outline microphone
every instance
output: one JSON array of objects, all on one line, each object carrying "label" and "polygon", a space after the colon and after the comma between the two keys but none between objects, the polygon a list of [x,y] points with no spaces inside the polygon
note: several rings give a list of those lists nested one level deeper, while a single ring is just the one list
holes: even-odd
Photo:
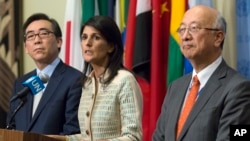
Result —
[{"label": "microphone", "polygon": [[24,82],[22,83],[25,87],[14,96],[12,97],[10,101],[12,102],[13,101],[19,98],[22,98],[27,95],[30,90],[33,95],[34,95],[38,93],[44,89],[45,87],[43,83],[47,83],[49,79],[49,76],[45,74],[41,73],[40,72],[38,76],[33,76]]},{"label": "microphone", "polygon": [[6,127],[6,129],[10,129],[8,130],[13,129],[14,129],[13,124],[13,120],[16,114],[19,110],[24,104],[26,101],[26,97],[24,98],[22,98],[19,103],[17,107],[13,112],[13,113],[10,118],[10,119]]},{"label": "microphone", "polygon": [[26,101],[26,97],[25,97],[30,90],[31,90],[32,94],[34,95],[38,93],[44,89],[45,87],[43,83],[47,83],[49,79],[49,76],[45,74],[40,73],[38,76],[33,76],[24,82],[22,83],[25,87],[14,96],[10,101],[13,101],[19,98],[21,99],[17,107],[13,112],[8,123],[6,127],[6,129],[14,129],[13,126],[13,120],[16,114],[25,103]]}]

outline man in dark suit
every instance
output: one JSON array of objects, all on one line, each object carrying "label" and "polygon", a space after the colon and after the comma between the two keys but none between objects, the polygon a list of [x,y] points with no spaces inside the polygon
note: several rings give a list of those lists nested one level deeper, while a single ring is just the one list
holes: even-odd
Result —
[{"label": "man in dark suit", "polygon": [[[25,96],[15,100],[10,103],[10,109],[8,113],[7,123],[9,124],[10,128],[18,130],[43,134],[57,134],[66,135],[80,133],[79,125],[77,115],[80,97],[81,97],[82,85],[80,81],[82,74],[81,72],[63,63],[59,57],[60,48],[62,43],[62,35],[61,30],[58,24],[54,19],[50,19],[47,15],[39,13],[31,15],[23,25],[25,52],[29,54],[36,64],[36,69],[15,80],[12,98],[25,87],[21,84],[28,79],[40,73],[46,74],[49,78],[48,82],[45,85],[45,89],[35,95],[30,92]],[[13,120],[11,120],[13,113],[21,101],[25,101],[23,105],[16,114]]]},{"label": "man in dark suit", "polygon": [[[223,44],[226,32],[226,22],[217,10],[211,8],[206,6],[199,5],[191,8],[185,14],[178,30],[181,41],[180,46],[181,51],[185,57],[189,59],[193,67],[193,72],[180,78],[169,85],[160,116],[157,123],[157,126],[153,134],[153,141],[223,141],[229,141],[230,137],[230,125],[250,124],[250,82],[237,73],[237,72],[228,66],[222,57],[222,52]],[[197,95],[194,99],[195,102],[190,111],[186,116],[186,120],[183,120],[184,111],[186,111],[186,105],[188,105],[189,93],[189,88],[193,88],[191,80],[193,76],[198,76],[199,83]]]}]

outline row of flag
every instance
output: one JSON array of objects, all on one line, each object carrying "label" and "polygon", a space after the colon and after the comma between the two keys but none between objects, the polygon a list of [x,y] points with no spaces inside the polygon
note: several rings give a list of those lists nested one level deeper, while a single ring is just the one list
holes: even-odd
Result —
[{"label": "row of flag", "polygon": [[250,40],[249,36],[250,30],[247,25],[250,21],[249,12],[250,14],[250,1],[246,0],[232,0],[228,1],[224,0],[217,1],[207,0],[67,0],[66,5],[64,35],[64,42],[61,53],[61,58],[68,64],[80,70],[83,70],[83,62],[81,53],[80,38],[80,26],[90,18],[95,15],[104,15],[113,17],[121,31],[123,39],[125,52],[124,57],[124,65],[129,69],[134,71],[136,75],[143,92],[143,97],[144,103],[142,124],[143,122],[143,141],[151,141],[152,134],[155,128],[157,120],[161,110],[161,106],[166,93],[168,84],[183,75],[192,71],[192,67],[188,61],[182,55],[179,49],[180,40],[176,31],[186,10],[190,7],[199,4],[203,4],[218,9],[226,19],[228,24],[227,33],[223,51],[223,57],[231,67],[236,69],[248,78],[250,78],[250,59],[249,55],[250,45]]}]

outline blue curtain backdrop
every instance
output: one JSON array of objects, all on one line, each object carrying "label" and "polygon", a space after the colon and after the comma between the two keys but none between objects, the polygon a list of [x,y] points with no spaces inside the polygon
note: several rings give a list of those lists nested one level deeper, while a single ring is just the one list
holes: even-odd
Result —
[{"label": "blue curtain backdrop", "polygon": [[250,34],[250,1],[248,0],[236,0],[236,19],[237,43],[237,69],[238,71],[249,79],[250,79],[250,37],[249,32]]}]

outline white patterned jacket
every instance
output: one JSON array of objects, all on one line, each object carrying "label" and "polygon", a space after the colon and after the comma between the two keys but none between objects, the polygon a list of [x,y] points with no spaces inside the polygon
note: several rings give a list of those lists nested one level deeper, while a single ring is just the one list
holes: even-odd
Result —
[{"label": "white patterned jacket", "polygon": [[[141,89],[132,73],[128,71],[124,70],[119,70],[117,75],[112,81],[109,85],[105,86],[98,80],[98,88],[96,88],[95,83],[95,79],[92,72],[89,77],[83,89],[80,103],[78,113],[79,122],[81,130],[81,134],[73,135],[69,135],[69,141],[79,141],[79,139],[94,141],[101,139],[115,140],[124,141],[142,141],[142,107],[143,101]],[[108,76],[108,72],[103,75],[104,79]]]}]

